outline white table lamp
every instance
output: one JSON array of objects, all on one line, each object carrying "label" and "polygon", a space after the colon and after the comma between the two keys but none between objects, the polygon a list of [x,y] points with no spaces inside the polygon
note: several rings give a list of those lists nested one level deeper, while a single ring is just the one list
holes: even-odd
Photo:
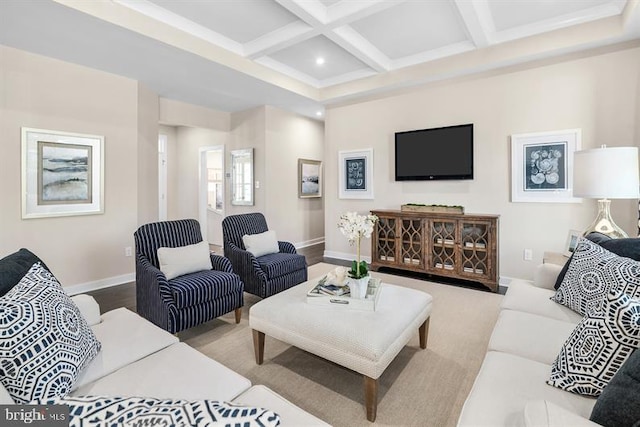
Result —
[{"label": "white table lamp", "polygon": [[574,186],[573,193],[574,197],[594,198],[598,199],[599,212],[595,220],[585,231],[584,235],[594,231],[601,233],[613,238],[629,237],[626,233],[614,223],[610,213],[610,199],[636,199],[640,197],[640,190],[638,156],[638,147],[608,147],[604,146],[600,148],[574,152]]}]

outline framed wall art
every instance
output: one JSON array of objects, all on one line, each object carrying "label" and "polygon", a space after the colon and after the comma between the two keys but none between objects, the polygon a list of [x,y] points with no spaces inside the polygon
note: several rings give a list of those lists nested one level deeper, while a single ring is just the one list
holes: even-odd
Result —
[{"label": "framed wall art", "polygon": [[303,159],[298,159],[298,198],[317,198],[322,197],[322,188],[323,184],[322,179],[322,161]]},{"label": "framed wall art", "polygon": [[26,219],[43,217],[100,214],[104,212],[104,136],[99,136],[29,128],[22,128],[22,218]]},{"label": "framed wall art", "polygon": [[570,129],[569,130],[511,135],[511,159],[512,185],[511,202],[543,202],[578,203],[582,199],[573,197],[573,162],[574,152],[581,149],[581,129]]},{"label": "framed wall art", "polygon": [[373,149],[359,150],[339,151],[339,199],[374,199],[373,184]]}]

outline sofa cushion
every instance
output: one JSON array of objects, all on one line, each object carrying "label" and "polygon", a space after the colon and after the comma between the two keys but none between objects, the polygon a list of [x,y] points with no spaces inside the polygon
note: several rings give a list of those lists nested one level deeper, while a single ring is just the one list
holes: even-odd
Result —
[{"label": "sofa cushion", "polygon": [[202,241],[196,244],[177,247],[162,247],[158,248],[157,254],[161,271],[165,274],[167,280],[183,275],[200,271],[212,269],[209,246],[207,242]]},{"label": "sofa cushion", "polygon": [[587,239],[581,238],[576,249],[561,285],[553,296],[553,300],[583,315],[593,311],[600,311],[604,300],[609,291],[621,291],[633,297],[640,296],[640,262],[635,261],[628,258],[620,257]]},{"label": "sofa cushion", "polygon": [[517,426],[522,425],[523,411],[527,403],[532,400],[548,400],[582,417],[588,418],[595,402],[594,398],[587,398],[549,386],[545,382],[549,375],[550,365],[542,363],[507,353],[488,351],[458,420],[458,427],[474,427]]},{"label": "sofa cushion", "polygon": [[575,393],[591,396],[598,396],[621,366],[633,351],[640,346],[640,300],[632,299],[627,295],[618,291],[609,293],[604,301],[602,311],[591,312],[581,321],[562,347],[556,360],[552,366],[551,375],[548,384]]},{"label": "sofa cushion", "polygon": [[537,287],[528,282],[520,280],[513,280],[510,284],[501,305],[502,309],[521,311],[576,324],[582,319],[582,316],[568,308],[554,302],[549,299],[555,294],[555,291]]},{"label": "sofa cushion", "polygon": [[169,281],[169,285],[175,302],[178,308],[184,308],[208,302],[222,297],[229,294],[243,291],[243,285],[239,278],[236,274],[211,270],[207,270],[177,277]]},{"label": "sofa cushion", "polygon": [[25,403],[35,399],[63,396],[71,391],[79,374],[100,351],[101,345],[77,308],[54,277],[39,263],[35,263],[18,284],[0,299],[0,334],[3,338],[3,344],[0,348],[0,379],[15,401]]},{"label": "sofa cushion", "polygon": [[76,388],[83,387],[128,365],[178,342],[178,338],[131,311],[125,308],[119,308],[102,314],[102,322],[92,327],[94,333],[102,345],[102,350],[78,377]]},{"label": "sofa cushion", "polygon": [[277,253],[275,254],[270,254],[259,257],[257,260],[261,268],[270,280],[296,271],[306,269],[306,260],[303,255],[286,253]]},{"label": "sofa cushion", "polygon": [[524,312],[509,310],[502,310],[499,315],[488,346],[488,350],[500,351],[516,355],[547,364],[551,365],[557,356],[558,350],[564,343],[576,327],[576,323],[562,321]]},{"label": "sofa cushion", "polygon": [[[630,258],[636,261],[640,261],[640,238],[627,238],[613,239],[603,234],[597,232],[593,232],[584,237],[588,239],[615,254],[619,256]],[[572,257],[566,262],[558,276],[555,285],[556,290],[559,288],[563,280],[567,270],[571,262]]]},{"label": "sofa cushion", "polygon": [[636,350],[626,361],[614,376],[598,398],[591,414],[590,419],[598,424],[609,427],[618,426],[629,426],[636,425],[640,419],[640,351]]},{"label": "sofa cushion", "polygon": [[600,427],[599,425],[566,409],[551,402],[543,400],[535,400],[526,404],[524,411],[524,427]]},{"label": "sofa cushion", "polygon": [[263,385],[255,385],[250,388],[235,398],[232,402],[244,405],[268,408],[278,414],[283,426],[303,426],[307,427],[320,426],[326,427],[330,425],[301,409],[292,403]]},{"label": "sofa cushion", "polygon": [[241,237],[246,250],[252,253],[256,258],[268,254],[279,253],[279,246],[275,231],[270,230],[262,233],[254,234],[246,234]]},{"label": "sofa cushion", "polygon": [[48,270],[47,266],[34,254],[27,249],[21,248],[20,250],[0,259],[0,296],[5,294],[18,283],[34,264],[40,262],[43,267]]},{"label": "sofa cushion", "polygon": [[67,405],[69,409],[69,427],[81,427],[88,424],[109,426],[124,425],[128,426],[159,425],[184,426],[232,426],[255,427],[276,427],[281,423],[277,414],[270,410],[211,400],[190,401],[175,399],[159,399],[139,397],[83,396],[44,400],[36,403],[43,405]]},{"label": "sofa cushion", "polygon": [[207,399],[229,401],[251,386],[251,382],[246,378],[201,353],[184,343],[176,343],[126,366],[94,382],[78,388],[71,394],[75,396],[90,395],[131,396],[144,396],[162,399],[177,399],[196,400]]}]

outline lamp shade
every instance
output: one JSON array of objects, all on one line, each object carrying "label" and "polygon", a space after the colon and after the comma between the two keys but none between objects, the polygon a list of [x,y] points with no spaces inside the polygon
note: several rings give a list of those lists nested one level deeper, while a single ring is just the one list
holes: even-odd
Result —
[{"label": "lamp shade", "polygon": [[638,156],[638,147],[604,147],[600,148],[578,151],[574,153],[574,186],[573,193],[574,197],[579,197],[603,199],[631,199],[640,197],[640,190]]}]

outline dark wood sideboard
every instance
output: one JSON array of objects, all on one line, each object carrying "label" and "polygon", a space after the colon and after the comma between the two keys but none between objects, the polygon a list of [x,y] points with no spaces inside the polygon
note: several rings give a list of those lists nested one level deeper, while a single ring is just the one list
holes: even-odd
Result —
[{"label": "dark wood sideboard", "polygon": [[420,212],[393,210],[376,210],[371,212],[380,218],[376,223],[372,237],[372,257],[371,268],[376,271],[382,267],[388,267],[477,282],[497,293],[498,287],[498,235],[499,215]]}]

